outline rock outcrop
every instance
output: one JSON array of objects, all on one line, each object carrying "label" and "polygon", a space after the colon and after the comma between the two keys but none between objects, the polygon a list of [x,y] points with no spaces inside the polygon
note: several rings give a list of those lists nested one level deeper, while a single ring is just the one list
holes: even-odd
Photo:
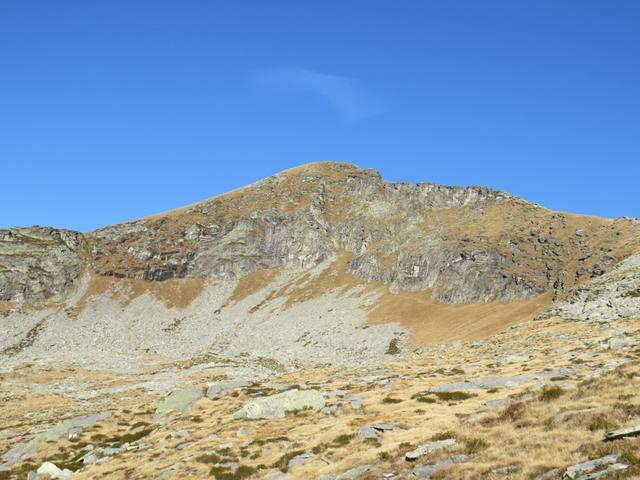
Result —
[{"label": "rock outcrop", "polygon": [[75,282],[85,267],[85,243],[83,235],[77,232],[41,227],[17,228],[0,230],[0,301],[39,304],[63,300],[72,290]]},{"label": "rock outcrop", "polygon": [[640,254],[636,254],[621,262],[605,274],[582,285],[576,291],[567,301],[557,303],[540,317],[547,318],[555,316],[574,319],[582,321],[609,322],[622,319],[640,318]]}]

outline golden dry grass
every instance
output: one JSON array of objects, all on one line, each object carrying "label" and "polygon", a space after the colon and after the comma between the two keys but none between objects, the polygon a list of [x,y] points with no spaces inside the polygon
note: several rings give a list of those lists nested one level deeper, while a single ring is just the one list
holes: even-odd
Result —
[{"label": "golden dry grass", "polygon": [[[242,465],[264,472],[293,452],[313,450],[331,461],[329,465],[317,459],[289,471],[292,479],[315,478],[318,474],[342,472],[366,462],[377,466],[372,478],[378,478],[384,471],[408,476],[413,465],[403,459],[403,453],[430,439],[455,436],[458,445],[420,459],[420,463],[435,462],[457,453],[471,454],[471,461],[449,468],[447,479],[496,479],[491,470],[514,464],[519,470],[509,478],[527,479],[552,468],[562,468],[609,453],[617,453],[633,464],[640,446],[640,438],[606,443],[601,440],[606,428],[640,423],[640,398],[637,393],[640,375],[639,351],[631,349],[618,352],[602,349],[588,350],[575,346],[576,352],[590,353],[597,364],[605,364],[616,358],[632,361],[603,377],[566,390],[554,398],[542,397],[534,382],[513,388],[477,391],[470,398],[436,398],[430,403],[422,403],[415,395],[441,383],[462,381],[470,377],[488,375],[512,375],[526,371],[540,371],[549,366],[570,366],[572,362],[553,352],[572,345],[562,334],[575,334],[576,346],[605,334],[606,327],[550,319],[502,331],[491,344],[478,350],[463,347],[435,351],[410,359],[387,364],[384,376],[392,379],[391,391],[382,384],[363,382],[363,369],[314,368],[285,373],[271,381],[295,384],[304,382],[329,381],[320,388],[325,391],[340,389],[364,398],[365,415],[358,414],[343,400],[333,419],[318,412],[305,412],[274,420],[241,421],[233,419],[233,412],[252,399],[251,392],[261,388],[243,389],[214,401],[200,399],[190,411],[143,437],[146,449],[124,453],[103,464],[86,467],[73,478],[153,479],[170,466],[179,464],[179,478],[206,478],[213,464],[206,461],[222,454]],[[50,378],[54,383],[67,375],[100,385],[113,386],[115,377],[57,366],[25,366],[0,378],[0,394],[5,395],[10,391],[19,395],[5,408],[0,408],[0,420],[5,426],[22,422],[15,430],[24,434],[34,420],[23,416],[33,410],[56,424],[62,412],[112,410],[115,416],[101,424],[84,430],[74,442],[66,439],[42,445],[33,459],[15,468],[28,468],[45,460],[68,461],[84,444],[105,445],[111,440],[130,437],[133,426],[144,422],[151,424],[155,394],[137,390],[111,394],[77,403],[60,395],[27,394],[27,388]],[[400,424],[402,429],[384,433],[381,446],[354,437],[360,427],[376,422]],[[532,360],[522,365],[487,366],[487,354],[522,350],[527,347]],[[483,402],[511,395],[519,402],[509,407],[488,410],[485,419],[471,425],[465,419],[480,409]],[[629,335],[639,338],[640,322],[624,322]],[[561,420],[552,420],[560,412],[592,409]],[[211,374],[203,370],[190,379],[201,386]],[[168,433],[184,430],[190,432],[185,439],[173,439]],[[237,435],[239,427],[250,426],[254,431],[243,438]],[[0,437],[0,452],[10,445]],[[398,399],[398,403],[384,403],[388,396]],[[221,445],[234,444],[224,453]]]},{"label": "golden dry grass", "polygon": [[155,282],[133,279],[116,279],[110,277],[91,275],[88,288],[75,306],[74,310],[77,315],[85,309],[89,300],[94,296],[107,295],[111,298],[118,301],[124,306],[146,293],[150,294],[163,303],[166,308],[174,308],[183,309],[189,306],[202,293],[204,286],[204,280],[197,278],[182,278],[170,279],[160,282]]}]

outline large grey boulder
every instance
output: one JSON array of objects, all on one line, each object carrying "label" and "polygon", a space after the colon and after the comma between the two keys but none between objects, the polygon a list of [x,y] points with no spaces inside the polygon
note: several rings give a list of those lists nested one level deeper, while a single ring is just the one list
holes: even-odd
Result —
[{"label": "large grey boulder", "polygon": [[38,477],[43,478],[47,478],[57,480],[68,480],[72,478],[73,474],[72,470],[58,468],[56,465],[50,462],[44,462],[36,471]]},{"label": "large grey boulder", "polygon": [[640,425],[635,425],[627,427],[607,432],[605,435],[605,440],[609,441],[626,437],[640,436]]},{"label": "large grey boulder", "polygon": [[321,410],[325,405],[325,401],[321,392],[314,390],[300,390],[294,389],[285,392],[265,397],[258,398],[246,404],[234,414],[234,418],[239,419],[271,419],[284,418],[286,413],[304,410]]},{"label": "large grey boulder", "polygon": [[452,446],[456,444],[456,440],[452,438],[425,443],[419,446],[416,449],[405,454],[405,459],[408,461],[413,461],[423,456],[435,451]]},{"label": "large grey boulder", "polygon": [[154,421],[162,421],[172,412],[178,412],[183,413],[189,410],[195,402],[204,396],[203,391],[199,389],[179,389],[171,392],[157,403],[156,410],[154,416]]},{"label": "large grey boulder", "polygon": [[624,470],[628,468],[628,466],[619,462],[620,458],[618,455],[608,455],[603,457],[569,467],[563,475],[563,480],[589,480],[601,478],[609,475],[614,472]]}]

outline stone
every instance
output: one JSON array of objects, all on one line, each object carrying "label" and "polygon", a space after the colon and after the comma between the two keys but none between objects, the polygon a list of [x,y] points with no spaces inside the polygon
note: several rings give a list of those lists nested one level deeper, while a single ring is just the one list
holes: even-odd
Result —
[{"label": "stone", "polygon": [[[606,471],[611,467],[618,464],[620,457],[617,455],[608,455],[603,457],[572,466],[567,469],[563,476],[563,480],[575,480],[582,479],[585,475],[590,474],[597,470],[599,474],[602,471]],[[615,467],[613,468],[617,469],[619,468]]]},{"label": "stone", "polygon": [[452,456],[440,462],[433,464],[416,465],[412,471],[417,478],[429,480],[433,474],[439,471],[445,470],[452,465],[462,463],[469,461],[469,456],[461,454]]},{"label": "stone", "polygon": [[59,480],[64,480],[71,479],[73,475],[73,472],[67,469],[60,470],[55,464],[49,462],[45,462],[37,469],[36,473],[39,475],[47,476],[52,479]]},{"label": "stone", "polygon": [[374,423],[376,424],[371,424],[371,427],[376,430],[379,431],[383,432],[388,431],[398,430],[399,428],[397,425],[389,423]]},{"label": "stone", "polygon": [[175,464],[164,470],[156,477],[156,480],[167,480],[175,476],[179,470],[181,466],[180,464]]},{"label": "stone", "polygon": [[452,446],[456,444],[456,440],[452,438],[448,439],[440,440],[423,444],[417,447],[416,449],[405,454],[405,459],[408,461],[413,461],[423,456],[435,451]]},{"label": "stone", "polygon": [[238,437],[242,437],[250,435],[254,433],[256,431],[252,428],[248,427],[243,427],[239,428],[236,434]]},{"label": "stone", "polygon": [[284,418],[286,413],[309,409],[312,410],[321,410],[325,405],[325,401],[321,393],[315,390],[299,390],[295,389],[265,397],[260,397],[246,404],[234,414],[234,418],[239,419],[273,419]]},{"label": "stone", "polygon": [[530,357],[525,355],[513,354],[514,355],[509,355],[502,358],[499,362],[499,363],[503,365],[507,365],[523,363],[530,361]]},{"label": "stone", "polygon": [[288,468],[294,468],[303,465],[307,463],[316,457],[313,453],[307,452],[296,456],[291,459],[288,464]]},{"label": "stone", "polygon": [[553,480],[559,477],[560,471],[559,469],[551,469],[535,477],[534,480]]},{"label": "stone", "polygon": [[632,426],[626,427],[623,428],[607,432],[604,437],[605,441],[609,441],[613,440],[627,437],[631,437],[640,435],[640,425],[636,425]]},{"label": "stone", "polygon": [[519,471],[519,467],[515,465],[508,465],[506,466],[497,468],[492,470],[491,473],[494,475],[504,476],[505,475],[510,475],[518,471]]},{"label": "stone", "polygon": [[582,409],[572,410],[561,412],[557,414],[553,417],[553,422],[562,422],[567,420],[575,416],[575,415],[579,415],[592,412],[597,409],[593,408],[588,408],[586,409]]},{"label": "stone", "polygon": [[509,398],[503,398],[501,399],[497,399],[489,400],[483,403],[481,407],[483,409],[491,409],[495,408],[508,406],[512,404],[513,403],[513,399]]},{"label": "stone", "polygon": [[467,423],[471,424],[476,423],[480,421],[488,416],[488,413],[484,412],[477,412],[475,413],[470,415],[465,419],[465,423]]},{"label": "stone", "polygon": [[369,425],[359,428],[358,435],[359,440],[374,440],[379,443],[382,443],[382,439],[378,433],[376,429]]},{"label": "stone", "polygon": [[349,470],[340,474],[336,478],[336,480],[355,480],[359,478],[371,470],[373,466],[371,465],[362,465]]},{"label": "stone", "polygon": [[334,415],[338,408],[338,405],[336,404],[332,404],[334,405],[330,405],[323,408],[321,410],[322,413],[328,416],[330,416]]},{"label": "stone", "polygon": [[109,411],[100,413],[85,415],[65,420],[38,434],[29,442],[17,445],[13,447],[2,456],[5,465],[10,467],[19,461],[26,458],[35,453],[40,445],[44,443],[56,441],[72,432],[76,432],[86,427],[108,418],[112,415]]},{"label": "stone", "polygon": [[318,476],[316,480],[355,480],[361,477],[370,471],[374,467],[371,465],[365,465],[359,466],[345,472],[338,474],[323,474]]},{"label": "stone", "polygon": [[183,389],[181,390],[175,390],[158,402],[154,416],[154,421],[159,421],[164,419],[170,412],[178,412],[183,413],[189,410],[194,403],[204,396],[201,389]]},{"label": "stone", "polygon": [[279,470],[274,468],[270,470],[267,474],[265,478],[265,480],[286,480],[291,478],[291,475],[290,475]]},{"label": "stone", "polygon": [[227,392],[248,386],[250,382],[244,381],[236,381],[232,382],[229,382],[213,384],[208,386],[206,393],[206,395],[209,399],[214,400],[218,398],[223,394]]},{"label": "stone", "polygon": [[621,334],[613,335],[604,341],[603,344],[607,349],[612,350],[616,350],[629,347],[634,345],[636,343],[631,339],[627,335],[623,333]]}]

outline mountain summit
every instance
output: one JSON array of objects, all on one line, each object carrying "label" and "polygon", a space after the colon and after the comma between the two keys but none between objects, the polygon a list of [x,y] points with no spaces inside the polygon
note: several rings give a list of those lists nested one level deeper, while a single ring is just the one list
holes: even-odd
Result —
[{"label": "mountain summit", "polygon": [[628,219],[613,220],[554,212],[500,191],[482,187],[453,187],[424,183],[413,184],[385,182],[376,171],[345,163],[319,162],[287,170],[256,183],[188,207],[84,234],[41,227],[0,229],[0,299],[5,316],[15,319],[0,344],[3,353],[18,357],[35,353],[94,356],[95,352],[158,353],[176,358],[212,352],[268,357],[285,366],[297,362],[351,363],[383,356],[391,342],[403,348],[460,339],[478,339],[533,316],[555,301],[568,300],[584,282],[597,278],[640,249],[640,225]]}]

